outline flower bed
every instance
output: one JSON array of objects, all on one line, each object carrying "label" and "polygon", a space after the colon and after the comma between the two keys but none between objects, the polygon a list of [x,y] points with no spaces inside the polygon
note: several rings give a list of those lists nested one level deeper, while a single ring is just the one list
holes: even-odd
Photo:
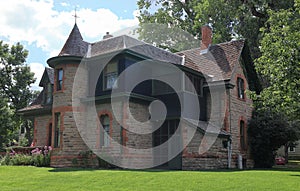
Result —
[{"label": "flower bed", "polygon": [[50,166],[50,153],[52,149],[51,146],[46,146],[42,147],[22,147],[8,148],[8,149],[5,156],[0,159],[0,165],[32,165],[41,167],[42,166],[47,167],[45,166]]}]

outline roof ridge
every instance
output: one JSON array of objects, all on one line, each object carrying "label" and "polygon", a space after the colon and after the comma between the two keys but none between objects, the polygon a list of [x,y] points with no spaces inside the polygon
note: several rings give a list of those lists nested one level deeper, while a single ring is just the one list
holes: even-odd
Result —
[{"label": "roof ridge", "polygon": [[230,41],[220,43],[211,45],[212,46],[220,45],[233,43],[236,42],[241,41],[245,41],[245,39],[243,38],[241,39],[234,39]]}]

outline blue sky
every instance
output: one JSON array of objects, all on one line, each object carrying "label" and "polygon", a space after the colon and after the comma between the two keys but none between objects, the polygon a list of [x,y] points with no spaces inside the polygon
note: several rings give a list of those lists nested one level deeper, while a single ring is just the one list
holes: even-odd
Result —
[{"label": "blue sky", "polygon": [[55,56],[58,54],[69,34],[74,24],[74,10],[76,6],[78,17],[77,23],[84,39],[89,42],[93,42],[101,40],[106,31],[113,33],[124,30],[138,25],[138,19],[135,17],[138,13],[136,4],[137,0],[51,0],[0,0],[0,39],[6,43],[13,44],[17,42],[21,42],[29,52],[27,63],[35,74],[37,81],[31,88],[37,89],[37,85],[43,72],[43,67],[47,66],[46,62],[48,58]]}]

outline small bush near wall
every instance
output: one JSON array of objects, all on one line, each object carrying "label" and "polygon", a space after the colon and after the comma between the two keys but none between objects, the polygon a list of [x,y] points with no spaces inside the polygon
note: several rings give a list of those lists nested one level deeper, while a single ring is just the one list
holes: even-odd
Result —
[{"label": "small bush near wall", "polygon": [[0,165],[31,165],[41,167],[45,167],[50,166],[50,151],[53,149],[49,146],[46,146],[42,148],[33,148],[30,153],[25,153],[19,152],[21,153],[16,153],[12,148],[9,153],[8,151],[5,156],[3,156],[0,160]]}]

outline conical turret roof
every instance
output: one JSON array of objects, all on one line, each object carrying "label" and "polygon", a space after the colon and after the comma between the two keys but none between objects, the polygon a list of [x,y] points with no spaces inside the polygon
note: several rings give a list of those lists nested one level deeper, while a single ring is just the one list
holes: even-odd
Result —
[{"label": "conical turret roof", "polygon": [[86,54],[88,47],[88,43],[84,41],[83,40],[82,36],[76,23],[75,24],[70,34],[61,51],[58,56],[64,56],[68,55],[73,56],[83,56]]}]

